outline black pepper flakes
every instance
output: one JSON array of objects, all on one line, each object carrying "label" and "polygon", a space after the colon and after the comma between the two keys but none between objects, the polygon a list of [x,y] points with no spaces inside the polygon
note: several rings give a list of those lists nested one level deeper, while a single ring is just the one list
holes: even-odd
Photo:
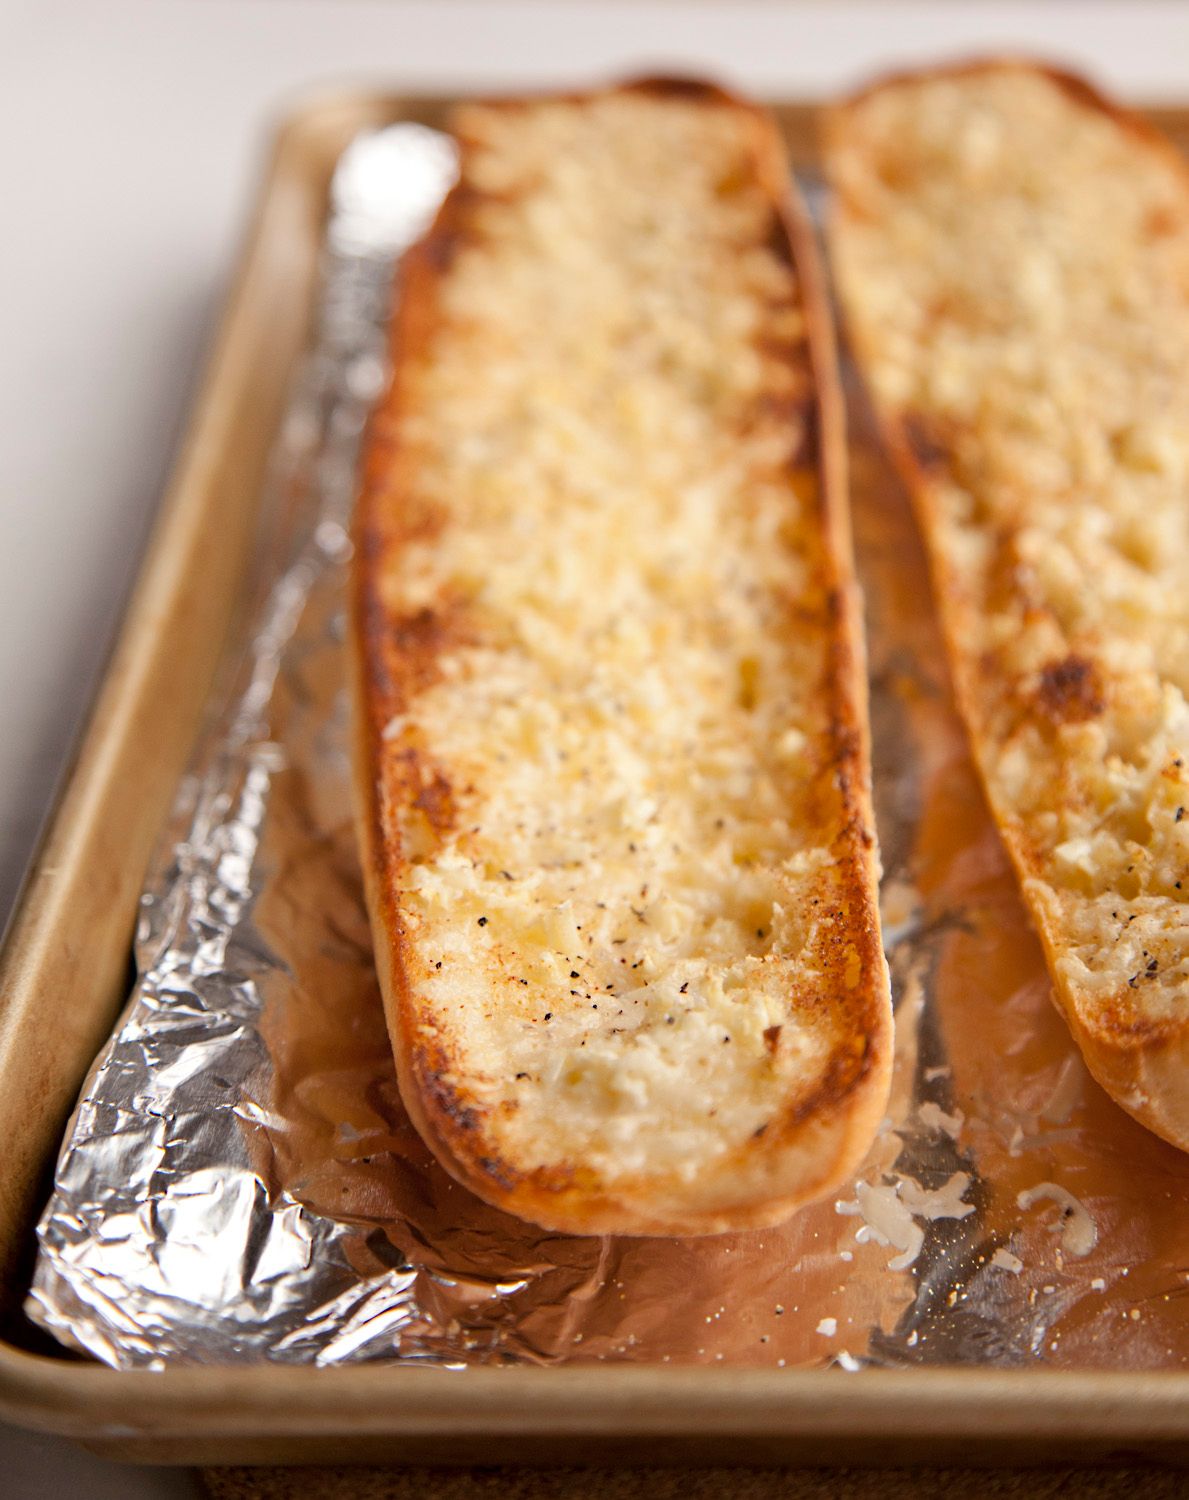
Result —
[{"label": "black pepper flakes", "polygon": [[481,927],[487,926],[488,922],[488,918],[485,916],[481,916],[478,920],[477,924]]}]

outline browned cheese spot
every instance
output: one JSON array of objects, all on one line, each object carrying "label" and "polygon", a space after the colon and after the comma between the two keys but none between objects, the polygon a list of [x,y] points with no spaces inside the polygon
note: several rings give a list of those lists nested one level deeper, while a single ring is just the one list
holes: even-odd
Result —
[{"label": "browned cheese spot", "polygon": [[946,472],[950,463],[950,451],[938,434],[934,423],[920,413],[906,412],[902,420],[903,436],[914,463],[925,476],[931,477]]},{"label": "browned cheese spot", "polygon": [[1102,713],[1106,705],[1100,680],[1093,663],[1075,654],[1071,654],[1062,659],[1051,662],[1042,669],[1036,692],[1036,701],[1041,712],[1054,724],[1084,722]]}]

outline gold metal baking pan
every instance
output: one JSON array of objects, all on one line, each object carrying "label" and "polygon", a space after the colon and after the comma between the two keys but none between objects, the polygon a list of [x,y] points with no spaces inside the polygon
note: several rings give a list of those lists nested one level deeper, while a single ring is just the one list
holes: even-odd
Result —
[{"label": "gold metal baking pan", "polygon": [[[403,118],[439,122],[447,101],[342,92],[298,108],[280,129],[210,366],[111,662],[53,820],[33,866],[0,959],[0,1138],[6,1145],[0,1188],[0,1261],[8,1342],[0,1343],[0,1417],[43,1431],[71,1435],[107,1457],[181,1463],[620,1461],[954,1461],[1120,1457],[1140,1452],[1189,1461],[1189,1375],[932,1368],[857,1373],[617,1367],[448,1371],[371,1366],[327,1370],[272,1366],[119,1372],[54,1352],[21,1327],[18,1312],[32,1253],[33,1224],[65,1122],[87,1068],[124,1001],[137,900],[152,845],[195,736],[244,576],[264,464],[311,313],[330,173],[341,149],[359,130]],[[811,110],[804,105],[777,106],[795,164],[812,163]],[[1182,144],[1189,144],[1189,108],[1154,111],[1158,123]]]}]

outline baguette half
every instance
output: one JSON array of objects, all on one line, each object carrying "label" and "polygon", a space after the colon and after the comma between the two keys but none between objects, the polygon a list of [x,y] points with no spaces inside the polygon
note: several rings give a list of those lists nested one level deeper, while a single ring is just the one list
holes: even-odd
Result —
[{"label": "baguette half", "polygon": [[394,327],[392,388],[372,421],[356,529],[354,621],[357,795],[368,901],[402,1096],[417,1129],[447,1170],[485,1200],[549,1228],[578,1233],[701,1234],[773,1223],[842,1180],[868,1149],[889,1086],[891,1006],[878,922],[861,637],[847,526],[841,402],[818,268],[774,126],[763,113],[707,86],[671,81],[578,96],[475,104],[456,113],[462,175],[426,240],[407,257]]},{"label": "baguette half", "polygon": [[1189,1150],[1189,358],[1189,173],[1180,155],[1150,125],[1107,102],[1079,79],[1028,63],[998,61],[889,79],[830,113],[825,130],[832,193],[831,252],[850,336],[893,454],[910,487],[926,542],[957,695],[991,804],[1045,950],[1057,1002],[1093,1074],[1128,1112],[1171,1143]]}]

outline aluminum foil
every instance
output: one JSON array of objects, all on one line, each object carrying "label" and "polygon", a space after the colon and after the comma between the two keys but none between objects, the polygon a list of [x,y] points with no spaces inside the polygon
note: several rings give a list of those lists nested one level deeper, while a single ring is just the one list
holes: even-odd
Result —
[{"label": "aluminum foil", "polygon": [[59,1161],[26,1309],[66,1345],[116,1366],[160,1368],[172,1362],[416,1362],[455,1367],[478,1363],[619,1360],[771,1366],[968,1363],[1154,1368],[1183,1366],[1189,1353],[1189,1160],[1133,1124],[1091,1082],[1050,1003],[1043,965],[980,795],[949,695],[922,559],[903,494],[885,466],[851,379],[853,506],[859,565],[867,598],[877,813],[884,862],[883,913],[897,1001],[897,1062],[889,1116],[856,1182],[776,1230],[699,1240],[580,1238],[547,1233],[488,1208],[450,1180],[420,1143],[401,1107],[380,1007],[352,832],[347,765],[343,598],[360,431],[384,378],[385,332],[398,253],[420,230],[454,173],[449,142],[414,125],[360,137],[336,173],[317,336],[296,383],[272,467],[253,604],[147,881],[136,947],[138,980],[117,1032],[89,1075]]}]

